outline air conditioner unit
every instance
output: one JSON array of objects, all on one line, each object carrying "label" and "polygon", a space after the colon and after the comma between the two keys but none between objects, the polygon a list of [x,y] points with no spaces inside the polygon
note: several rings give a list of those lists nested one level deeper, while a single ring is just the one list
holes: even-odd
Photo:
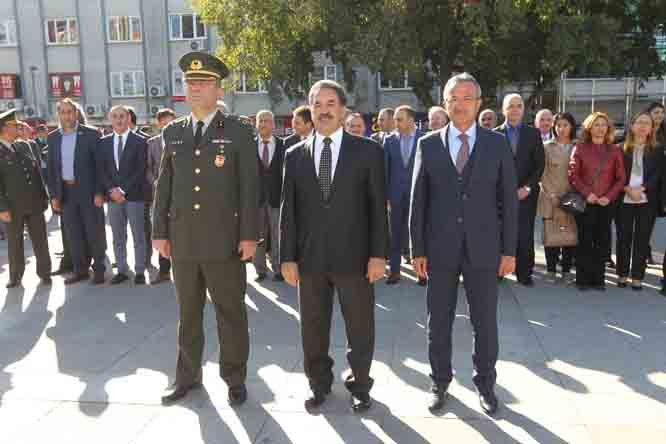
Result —
[{"label": "air conditioner unit", "polygon": [[10,109],[14,109],[19,112],[23,111],[24,107],[24,104],[23,99],[12,99],[14,100],[9,100],[6,102],[6,106],[8,110]]},{"label": "air conditioner unit", "polygon": [[154,105],[152,107],[151,105],[150,111],[151,115],[155,116],[154,115],[162,108],[160,106]]},{"label": "air conditioner unit", "polygon": [[206,40],[195,40],[190,43],[190,48],[194,51],[204,51],[208,50],[208,41]]},{"label": "air conditioner unit", "polygon": [[4,112],[7,111],[7,107],[6,102],[2,101],[0,101],[0,112]]},{"label": "air conditioner unit", "polygon": [[164,89],[162,85],[152,85],[149,90],[151,98],[152,97],[162,97],[166,94],[164,94]]},{"label": "air conditioner unit", "polygon": [[85,111],[88,117],[103,117],[104,111],[103,106],[100,104],[89,104],[85,106]]},{"label": "air conditioner unit", "polygon": [[33,106],[28,106],[23,109],[23,115],[24,113],[26,117],[31,118],[36,116],[37,112],[36,108]]},{"label": "air conditioner unit", "polygon": [[7,101],[9,102],[6,102],[6,106],[8,110],[16,108],[15,102],[11,101]]}]

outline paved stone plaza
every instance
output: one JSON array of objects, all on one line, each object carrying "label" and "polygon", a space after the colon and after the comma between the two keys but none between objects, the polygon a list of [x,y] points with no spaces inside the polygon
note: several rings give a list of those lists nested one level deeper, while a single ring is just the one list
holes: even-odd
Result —
[{"label": "paved stone plaza", "polygon": [[[415,285],[410,269],[403,268],[405,280],[391,288],[380,282],[376,287],[377,342],[373,367],[375,407],[366,415],[358,416],[349,411],[347,393],[338,377],[331,396],[319,416],[306,414],[302,403],[309,391],[302,369],[296,291],[283,283],[254,283],[253,266],[248,266],[249,282],[247,298],[252,343],[248,379],[249,401],[238,410],[226,405],[226,387],[218,375],[216,330],[212,309],[207,310],[204,385],[179,406],[161,407],[159,397],[174,374],[177,308],[172,284],[138,287],[129,284],[95,287],[85,283],[65,288],[61,277],[55,278],[52,288],[37,287],[33,258],[29,261],[22,289],[4,290],[9,276],[5,241],[0,244],[0,444],[65,444],[242,443],[400,443],[666,443],[666,299],[657,292],[660,268],[650,268],[645,291],[638,293],[609,286],[608,292],[578,292],[574,288],[545,284],[540,267],[533,290],[517,286],[512,281],[502,284],[500,298],[500,356],[497,392],[502,406],[494,420],[481,412],[472,382],[472,334],[462,290],[454,331],[454,365],[458,373],[451,386],[448,404],[441,416],[432,416],[426,407],[429,383],[425,333],[425,290]],[[336,377],[346,372],[344,328],[338,311],[332,331]],[[659,221],[653,246],[660,254],[666,247],[665,222]],[[55,220],[50,220],[51,253],[61,250]],[[541,250],[537,261],[544,263]]]}]

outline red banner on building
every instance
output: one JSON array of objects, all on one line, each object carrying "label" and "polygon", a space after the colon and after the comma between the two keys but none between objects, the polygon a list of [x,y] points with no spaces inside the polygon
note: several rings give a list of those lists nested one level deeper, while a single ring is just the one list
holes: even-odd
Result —
[{"label": "red banner on building", "polygon": [[20,97],[20,86],[19,77],[15,74],[0,74],[0,99],[16,99]]},{"label": "red banner on building", "polygon": [[81,97],[82,93],[81,78],[80,73],[56,73],[49,75],[50,83],[51,96],[55,98],[72,97]]}]

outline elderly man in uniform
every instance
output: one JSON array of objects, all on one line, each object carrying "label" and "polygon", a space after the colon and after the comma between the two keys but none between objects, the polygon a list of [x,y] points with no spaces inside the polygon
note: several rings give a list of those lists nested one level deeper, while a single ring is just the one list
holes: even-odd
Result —
[{"label": "elderly man in uniform", "polygon": [[252,129],[237,118],[221,113],[217,107],[217,100],[224,94],[220,83],[229,73],[228,68],[216,57],[200,52],[191,52],[181,58],[179,64],[185,75],[186,99],[192,110],[190,115],[171,122],[162,132],[164,148],[159,175],[156,183],[153,213],[153,246],[165,257],[171,257],[177,298],[179,306],[178,357],[175,383],[171,391],[162,398],[163,404],[171,404],[186,396],[190,390],[201,386],[204,338],[203,313],[208,290],[216,311],[219,341],[220,373],[228,387],[228,403],[238,406],[247,400],[246,380],[249,343],[247,314],[244,302],[246,279],[245,261],[250,261],[255,254],[258,231],[258,162]]},{"label": "elderly man in uniform", "polygon": [[37,263],[37,273],[44,285],[51,285],[51,263],[49,253],[44,212],[48,206],[48,199],[44,184],[39,170],[40,166],[27,142],[17,140],[18,128],[21,123],[15,119],[15,110],[10,110],[0,115],[0,220],[6,224],[9,254],[10,279],[5,287],[12,288],[19,286],[25,269],[23,234],[25,225],[32,241]]}]

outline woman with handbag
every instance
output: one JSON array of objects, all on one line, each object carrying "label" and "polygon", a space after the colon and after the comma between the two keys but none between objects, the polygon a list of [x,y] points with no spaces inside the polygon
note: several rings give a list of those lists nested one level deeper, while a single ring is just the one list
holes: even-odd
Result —
[{"label": "woman with handbag", "polygon": [[572,190],[568,178],[568,166],[576,130],[576,121],[569,112],[555,114],[553,131],[555,137],[544,143],[545,161],[545,167],[541,182],[541,191],[539,195],[537,211],[538,215],[543,217],[544,228],[543,239],[545,250],[548,278],[549,282],[556,282],[556,268],[559,260],[562,268],[562,281],[567,283],[577,242],[577,230],[575,218],[560,207],[560,198]]},{"label": "woman with handbag", "polygon": [[626,178],[625,185],[620,195],[617,222],[617,263],[618,287],[627,287],[631,263],[631,286],[633,290],[642,290],[642,282],[645,272],[652,224],[659,205],[659,198],[663,153],[658,151],[656,140],[656,126],[649,112],[645,111],[637,114],[631,121],[624,144],[624,162]]},{"label": "woman with handbag", "polygon": [[578,232],[578,244],[576,256],[576,286],[582,291],[592,288],[601,291],[605,290],[604,272],[605,272],[604,256],[609,240],[606,234],[609,229],[611,204],[618,196],[625,184],[625,172],[622,152],[618,146],[613,144],[614,136],[614,129],[608,114],[595,111],[584,120],[580,139],[573,150],[568,170],[569,181],[573,188],[585,198],[586,203],[584,211],[576,217]]}]

